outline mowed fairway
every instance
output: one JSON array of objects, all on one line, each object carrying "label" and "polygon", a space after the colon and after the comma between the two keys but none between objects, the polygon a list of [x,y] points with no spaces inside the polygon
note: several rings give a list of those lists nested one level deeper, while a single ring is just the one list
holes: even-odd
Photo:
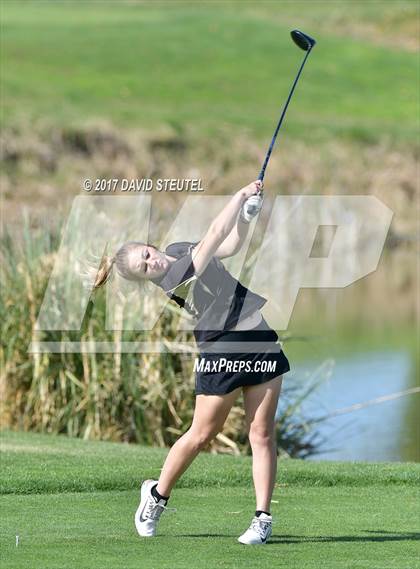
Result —
[{"label": "mowed fairway", "polygon": [[283,129],[290,136],[314,140],[335,137],[374,141],[384,136],[403,141],[416,141],[418,108],[417,85],[418,70],[415,50],[407,48],[403,40],[418,38],[414,22],[418,14],[415,2],[298,2],[234,2],[160,3],[102,2],[99,8],[96,2],[42,2],[37,1],[7,2],[2,6],[2,122],[7,126],[19,121],[46,121],[58,126],[80,124],[94,120],[107,120],[114,124],[152,130],[166,124],[181,132],[186,126],[205,136],[226,129],[268,139],[302,58],[302,53],[291,41],[289,31],[299,25],[319,41],[293,100],[293,108]]},{"label": "mowed fairway", "polygon": [[[236,542],[237,536],[247,527],[255,507],[250,475],[250,459],[201,454],[173,493],[170,505],[178,511],[165,513],[161,520],[159,537],[141,540],[134,531],[133,516],[138,500],[138,483],[145,477],[157,477],[166,450],[109,443],[94,443],[60,437],[10,433],[3,433],[2,438],[2,459],[1,484],[2,494],[1,538],[2,566],[12,569],[25,567],[45,569],[52,568],[181,568],[251,567],[261,568],[282,567],[292,569],[337,568],[414,569],[418,566],[418,535],[420,466],[412,464],[316,463],[292,460],[280,460],[278,481],[273,498],[272,510],[276,521],[273,539],[267,546],[259,548],[243,546]],[[19,546],[14,545],[19,534]]]}]

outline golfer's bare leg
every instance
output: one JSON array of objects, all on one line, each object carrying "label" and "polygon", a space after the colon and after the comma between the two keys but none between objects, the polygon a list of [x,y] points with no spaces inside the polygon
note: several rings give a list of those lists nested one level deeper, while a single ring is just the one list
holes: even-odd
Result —
[{"label": "golfer's bare leg", "polygon": [[197,395],[193,420],[191,427],[177,440],[170,450],[165,461],[158,483],[157,490],[162,496],[169,496],[172,489],[178,479],[188,467],[201,450],[205,448],[214,437],[221,431],[226,419],[233,404],[240,393],[240,387],[230,393],[225,395]]},{"label": "golfer's bare leg", "polygon": [[276,477],[277,465],[277,452],[275,436],[275,423],[274,418],[281,389],[282,375],[268,382],[258,385],[243,387],[245,413],[253,459],[253,477],[256,496],[256,509],[269,512]]}]

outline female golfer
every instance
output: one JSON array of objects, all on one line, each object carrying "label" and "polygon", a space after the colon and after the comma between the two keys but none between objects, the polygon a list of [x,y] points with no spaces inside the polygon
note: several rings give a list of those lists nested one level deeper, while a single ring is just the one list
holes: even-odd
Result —
[{"label": "female golfer", "polygon": [[225,268],[220,259],[234,255],[244,243],[250,221],[262,207],[262,183],[256,181],[238,191],[211,224],[201,241],[172,243],[163,253],[151,245],[135,242],[126,242],[117,252],[115,257],[109,258],[101,265],[95,283],[96,288],[106,282],[114,265],[122,278],[137,281],[147,279],[163,289],[167,295],[196,319],[194,334],[199,350],[195,380],[196,401],[192,424],[170,449],[158,480],[145,480],[141,487],[141,499],[135,515],[135,525],[140,537],[154,537],[160,516],[165,509],[174,485],[199,453],[221,431],[230,410],[242,389],[246,418],[246,422],[253,458],[253,476],[256,498],[256,512],[249,527],[237,540],[244,544],[265,544],[271,535],[272,517],[270,511],[270,504],[276,476],[277,454],[275,435],[275,414],[282,383],[282,374],[289,370],[289,363],[282,351],[276,332],[268,326],[260,311],[266,299],[252,292],[235,279]]}]

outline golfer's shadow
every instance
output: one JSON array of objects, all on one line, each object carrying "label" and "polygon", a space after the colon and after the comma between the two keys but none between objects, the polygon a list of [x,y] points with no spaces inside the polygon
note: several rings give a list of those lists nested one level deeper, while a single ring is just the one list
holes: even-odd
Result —
[{"label": "golfer's shadow", "polygon": [[[416,532],[388,532],[384,530],[361,530],[369,535],[364,535],[352,536],[348,535],[336,536],[302,536],[287,534],[272,537],[267,543],[267,545],[282,544],[317,543],[321,543],[360,542],[379,542],[402,541],[420,541],[420,533]],[[230,534],[208,533],[195,534],[180,534],[179,537],[204,538],[216,538],[220,537],[227,538],[238,537],[235,535]]]},{"label": "golfer's shadow", "polygon": [[177,537],[184,538],[232,538],[236,537],[237,539],[238,535],[236,534],[231,534],[225,533],[227,534],[209,533],[205,533],[197,534],[199,533],[195,534],[177,534]]},{"label": "golfer's shadow", "polygon": [[380,542],[403,541],[420,541],[420,533],[416,532],[390,532],[383,530],[361,530],[369,535],[359,535],[353,536],[349,535],[333,536],[302,536],[290,535],[276,536],[270,539],[267,545],[274,544],[287,544],[310,543],[320,543],[361,542]]}]

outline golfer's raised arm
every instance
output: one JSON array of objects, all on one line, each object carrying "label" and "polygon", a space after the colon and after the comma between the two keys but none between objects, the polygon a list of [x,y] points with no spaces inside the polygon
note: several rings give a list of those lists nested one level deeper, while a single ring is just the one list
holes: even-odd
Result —
[{"label": "golfer's raised arm", "polygon": [[238,214],[241,208],[247,199],[258,192],[259,185],[258,180],[243,188],[236,193],[211,224],[205,236],[196,246],[192,252],[192,256],[195,272],[198,276],[202,274],[209,262],[225,239],[228,237],[237,221]]}]

